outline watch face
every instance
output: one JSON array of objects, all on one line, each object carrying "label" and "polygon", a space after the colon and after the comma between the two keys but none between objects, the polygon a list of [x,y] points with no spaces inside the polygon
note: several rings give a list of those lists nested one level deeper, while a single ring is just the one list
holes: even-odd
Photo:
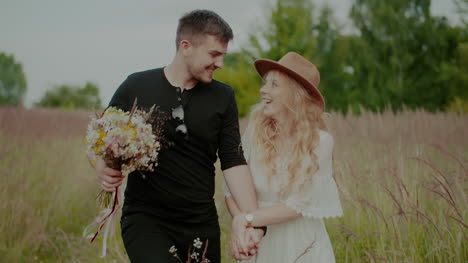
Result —
[{"label": "watch face", "polygon": [[248,222],[252,222],[253,220],[253,215],[251,214],[246,214],[245,218]]}]

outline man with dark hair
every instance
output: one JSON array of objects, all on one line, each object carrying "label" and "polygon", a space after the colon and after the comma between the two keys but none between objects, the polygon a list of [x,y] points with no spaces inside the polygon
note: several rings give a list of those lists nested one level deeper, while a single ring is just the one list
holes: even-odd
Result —
[{"label": "man with dark hair", "polygon": [[[217,13],[206,10],[195,10],[180,18],[177,32],[176,45],[177,53],[169,66],[131,74],[121,85],[115,93],[109,105],[129,111],[136,97],[140,108],[149,108],[155,104],[172,118],[164,123],[164,136],[174,144],[160,151],[157,166],[154,172],[133,172],[128,178],[121,220],[122,236],[130,260],[137,263],[154,262],[178,262],[169,251],[173,245],[171,252],[176,252],[184,263],[187,259],[187,252],[190,247],[200,254],[193,255],[201,258],[206,244],[208,248],[205,256],[212,262],[220,262],[220,231],[215,203],[213,198],[215,190],[215,162],[219,157],[225,180],[234,198],[243,212],[254,211],[257,207],[255,192],[240,143],[238,112],[233,90],[230,86],[212,79],[215,70],[223,67],[223,59],[227,51],[228,43],[234,36],[230,27]],[[121,172],[108,168],[101,159],[96,165],[96,172],[104,190],[111,192],[122,184]],[[243,233],[231,233],[246,251],[249,249]],[[200,247],[194,240],[198,238],[204,244]]]},{"label": "man with dark hair", "polygon": [[194,43],[198,45],[203,38],[204,35],[209,35],[216,36],[222,43],[227,43],[233,39],[233,34],[232,30],[225,20],[212,11],[206,10],[197,10],[187,14],[179,19],[179,24],[177,29],[176,40],[176,50],[179,50],[179,43],[184,39],[190,39],[192,43]]}]

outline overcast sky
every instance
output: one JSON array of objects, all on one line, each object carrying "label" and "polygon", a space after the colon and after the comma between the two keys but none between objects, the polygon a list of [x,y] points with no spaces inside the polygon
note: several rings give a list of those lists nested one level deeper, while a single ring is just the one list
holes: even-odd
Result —
[{"label": "overcast sky", "polygon": [[[56,85],[63,84],[84,85],[86,81],[92,81],[99,86],[103,104],[107,104],[118,85],[131,73],[151,68],[167,65],[175,54],[175,33],[178,18],[188,11],[195,9],[211,9],[223,17],[233,28],[235,41],[230,44],[229,51],[238,50],[246,41],[250,26],[262,22],[265,4],[275,0],[120,0],[0,0],[0,51],[14,55],[17,61],[21,62],[28,82],[28,89],[25,100],[25,105],[30,106],[41,98],[45,91]],[[317,5],[327,2],[333,9],[338,20],[344,23],[351,5],[351,0],[314,0]],[[432,0],[432,14],[444,15],[452,20],[456,9],[450,0]]]}]

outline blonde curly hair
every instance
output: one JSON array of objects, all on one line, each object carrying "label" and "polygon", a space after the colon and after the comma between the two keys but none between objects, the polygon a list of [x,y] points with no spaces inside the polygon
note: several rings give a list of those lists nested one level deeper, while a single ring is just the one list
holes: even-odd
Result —
[{"label": "blonde curly hair", "polygon": [[307,163],[307,167],[304,167],[307,175],[305,182],[300,181],[299,192],[302,192],[306,187],[312,183],[313,175],[319,168],[317,157],[314,152],[320,141],[319,130],[328,130],[322,117],[323,111],[318,105],[315,99],[304,89],[302,85],[286,74],[277,70],[270,70],[264,77],[270,76],[274,78],[284,78],[288,90],[287,95],[278,102],[282,103],[287,110],[286,122],[279,126],[277,121],[273,118],[265,116],[264,111],[265,103],[260,103],[253,106],[245,133],[244,139],[252,145],[246,145],[246,147],[251,147],[256,149],[254,160],[265,165],[269,179],[278,175],[278,170],[276,164],[277,159],[279,155],[278,140],[280,129],[288,129],[288,133],[292,142],[292,150],[291,154],[287,160],[287,167],[288,183],[281,189],[281,196],[283,196],[291,191],[300,177],[299,173],[302,168],[304,158],[307,154],[312,161]]}]

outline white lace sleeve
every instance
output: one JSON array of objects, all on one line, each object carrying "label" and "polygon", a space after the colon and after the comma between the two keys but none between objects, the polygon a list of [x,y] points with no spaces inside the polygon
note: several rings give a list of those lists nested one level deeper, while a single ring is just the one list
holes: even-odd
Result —
[{"label": "white lace sleeve", "polygon": [[319,170],[313,175],[312,182],[309,187],[300,193],[294,193],[288,196],[283,202],[289,207],[306,217],[322,218],[342,216],[343,213],[336,184],[332,176],[332,163],[333,137],[328,133],[321,131],[320,134],[320,141],[319,145],[314,151],[317,156],[319,165]]}]

